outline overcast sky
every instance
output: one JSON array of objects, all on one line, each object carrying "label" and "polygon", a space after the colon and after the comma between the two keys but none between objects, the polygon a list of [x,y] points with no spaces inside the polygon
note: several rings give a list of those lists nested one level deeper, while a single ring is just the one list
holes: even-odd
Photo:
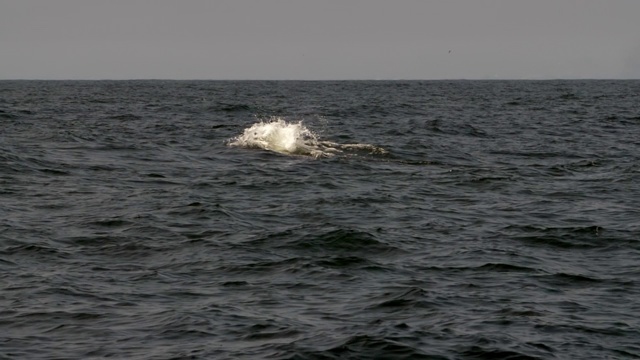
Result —
[{"label": "overcast sky", "polygon": [[640,0],[0,0],[0,79],[392,79],[480,79],[619,78],[640,78]]}]

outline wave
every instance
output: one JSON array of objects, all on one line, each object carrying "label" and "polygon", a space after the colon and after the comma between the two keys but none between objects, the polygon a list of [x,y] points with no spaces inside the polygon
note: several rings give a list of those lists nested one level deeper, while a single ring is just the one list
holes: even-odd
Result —
[{"label": "wave", "polygon": [[267,121],[261,121],[252,125],[244,130],[243,134],[228,140],[227,145],[232,146],[246,148],[262,149],[288,155],[299,155],[310,156],[315,158],[328,157],[332,157],[338,154],[346,153],[385,154],[389,153],[385,149],[373,145],[356,143],[352,144],[342,144],[334,142],[320,140],[316,134],[302,124],[302,121],[296,123],[292,122],[288,122],[281,118],[277,117],[273,117]]}]

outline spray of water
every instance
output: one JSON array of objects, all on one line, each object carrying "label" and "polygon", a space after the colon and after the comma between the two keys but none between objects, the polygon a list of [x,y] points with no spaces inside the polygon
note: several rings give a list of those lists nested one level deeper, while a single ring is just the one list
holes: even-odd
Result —
[{"label": "spray of water", "polygon": [[227,144],[230,146],[246,148],[254,148],[277,152],[282,154],[311,156],[315,158],[326,157],[331,157],[344,152],[364,152],[372,154],[385,154],[387,150],[368,144],[341,144],[333,142],[319,140],[317,135],[302,124],[302,122],[288,122],[281,118],[276,117],[265,121],[261,121],[245,129],[242,134],[229,140]]}]

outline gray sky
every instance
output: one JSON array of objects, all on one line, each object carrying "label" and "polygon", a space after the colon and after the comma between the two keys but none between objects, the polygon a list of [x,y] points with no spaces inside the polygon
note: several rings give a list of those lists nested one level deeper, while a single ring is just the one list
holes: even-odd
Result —
[{"label": "gray sky", "polygon": [[0,79],[412,79],[506,78],[510,79],[589,78],[640,78],[640,0],[0,0]]}]

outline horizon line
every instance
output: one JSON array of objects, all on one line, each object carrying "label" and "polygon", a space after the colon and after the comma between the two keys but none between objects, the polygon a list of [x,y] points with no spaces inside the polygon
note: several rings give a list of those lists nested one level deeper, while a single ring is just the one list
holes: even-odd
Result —
[{"label": "horizon line", "polygon": [[165,78],[0,78],[0,81],[238,81],[278,81],[283,82],[288,81],[325,82],[354,81],[417,81],[595,81],[631,81],[640,80],[640,78],[602,78],[594,77],[592,78],[586,77],[584,78],[426,78],[422,79],[416,78],[356,78],[350,79],[346,78],[326,79],[288,79],[282,78],[266,79],[256,78],[252,79],[248,78],[244,79],[240,78]]}]

